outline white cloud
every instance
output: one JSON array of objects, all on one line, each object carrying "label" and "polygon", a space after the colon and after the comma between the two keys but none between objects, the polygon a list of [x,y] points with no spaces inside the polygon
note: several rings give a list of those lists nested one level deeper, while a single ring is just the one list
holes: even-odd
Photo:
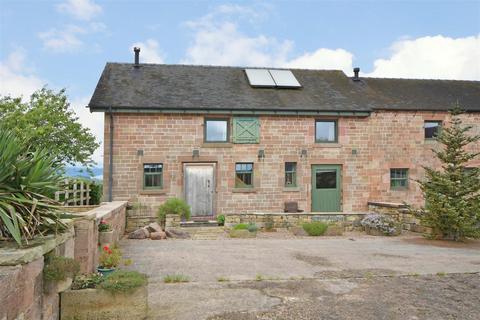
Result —
[{"label": "white cloud", "polygon": [[461,38],[452,38],[439,35],[397,41],[390,48],[392,53],[390,57],[386,59],[379,59],[374,62],[374,70],[370,73],[365,75],[375,77],[414,78],[445,79],[468,80],[480,80],[480,35]]},{"label": "white cloud", "polygon": [[252,37],[242,34],[237,28],[237,24],[230,22],[224,22],[220,24],[204,25],[197,30],[194,36],[194,42],[192,46],[187,49],[186,57],[183,62],[194,64],[221,65],[250,66],[273,66],[282,64],[291,48],[293,44],[289,41],[285,41],[279,42],[274,38],[261,35]]},{"label": "white cloud", "polygon": [[258,8],[245,7],[237,5],[223,5],[217,7],[210,13],[194,21],[190,21],[185,24],[193,31],[193,43],[188,49],[182,63],[216,65],[251,66],[263,66],[312,69],[340,69],[350,73],[352,69],[353,54],[343,49],[336,49],[320,48],[312,52],[307,52],[298,57],[290,58],[291,52],[294,46],[294,42],[289,40],[279,40],[274,37],[269,37],[261,34],[253,36],[246,35],[239,30],[240,21],[245,21],[252,24],[264,19],[269,10],[258,10]]},{"label": "white cloud", "polygon": [[91,113],[87,107],[90,99],[90,95],[86,97],[72,99],[70,103],[72,108],[75,112],[79,119],[79,121],[83,127],[86,127],[90,129],[92,133],[100,143],[100,147],[96,150],[92,156],[92,158],[100,167],[103,163],[103,159],[104,121],[104,113],[97,112]]},{"label": "white cloud", "polygon": [[79,48],[83,45],[83,41],[78,37],[78,35],[87,33],[85,29],[74,25],[70,25],[61,30],[54,28],[48,31],[39,33],[39,38],[43,41],[43,45],[45,49],[49,49],[58,52],[66,52],[73,51]]},{"label": "white cloud", "polygon": [[13,97],[23,96],[25,98],[29,98],[32,93],[43,86],[46,82],[34,73],[32,69],[27,64],[26,60],[27,56],[26,51],[22,48],[18,48],[9,54],[5,61],[0,62],[0,95],[10,95]]},{"label": "white cloud", "polygon": [[95,33],[106,32],[106,25],[99,22],[94,22],[86,24],[82,27],[75,25],[69,25],[65,26],[61,29],[53,28],[47,31],[39,33],[38,36],[43,42],[43,48],[57,53],[72,52],[76,51],[84,46],[84,41],[82,40],[82,36]]},{"label": "white cloud", "polygon": [[164,59],[163,55],[160,50],[159,44],[156,40],[148,39],[144,42],[139,42],[135,43],[130,47],[132,52],[134,47],[140,47],[141,51],[140,52],[140,63],[157,63],[159,64],[164,63]]},{"label": "white cloud", "polygon": [[89,0],[68,0],[65,2],[57,5],[57,10],[63,13],[67,13],[79,20],[90,20],[102,12],[102,7],[93,1]]},{"label": "white cloud", "polygon": [[283,67],[291,68],[314,69],[330,69],[341,70],[348,74],[352,73],[353,54],[343,49],[331,49],[321,48],[311,53],[308,52],[285,63]]}]

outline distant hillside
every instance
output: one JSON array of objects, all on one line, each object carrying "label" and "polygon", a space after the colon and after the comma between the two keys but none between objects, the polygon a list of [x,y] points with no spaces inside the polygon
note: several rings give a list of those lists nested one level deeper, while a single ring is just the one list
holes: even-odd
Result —
[{"label": "distant hillside", "polygon": [[[81,177],[92,178],[92,176],[88,173],[84,167],[68,166],[70,167],[66,167],[66,172],[65,174],[70,177]],[[93,173],[93,179],[99,180],[103,180],[103,168],[101,167],[94,167],[91,169]]]}]

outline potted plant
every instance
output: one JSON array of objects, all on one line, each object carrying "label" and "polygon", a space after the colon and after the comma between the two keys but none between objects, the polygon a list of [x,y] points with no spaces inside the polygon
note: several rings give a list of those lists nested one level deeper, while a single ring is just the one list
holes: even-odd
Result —
[{"label": "potted plant", "polygon": [[119,249],[117,248],[111,248],[107,245],[105,246],[104,246],[99,258],[99,267],[97,268],[98,272],[99,272],[105,276],[106,276],[113,272],[118,265],[120,264],[121,260],[121,253]]},{"label": "potted plant", "polygon": [[102,246],[106,245],[111,244],[114,242],[114,232],[110,224],[109,224],[104,220],[102,219],[99,224],[98,226],[99,236],[99,244]]}]

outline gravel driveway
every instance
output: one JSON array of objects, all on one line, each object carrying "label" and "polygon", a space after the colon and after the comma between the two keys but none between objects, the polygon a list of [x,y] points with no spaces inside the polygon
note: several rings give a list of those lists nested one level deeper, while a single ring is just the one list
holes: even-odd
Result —
[{"label": "gravel driveway", "polygon": [[[155,241],[147,240],[123,240],[121,244],[125,257],[134,259],[130,268],[146,273],[149,277],[149,301],[151,319],[426,319],[477,319],[480,312],[480,243],[456,244],[427,241],[417,236],[397,237],[391,238],[348,235],[341,237],[331,237],[292,239],[178,240]],[[178,284],[164,284],[163,277],[168,274],[181,274],[189,277],[191,282]]]}]

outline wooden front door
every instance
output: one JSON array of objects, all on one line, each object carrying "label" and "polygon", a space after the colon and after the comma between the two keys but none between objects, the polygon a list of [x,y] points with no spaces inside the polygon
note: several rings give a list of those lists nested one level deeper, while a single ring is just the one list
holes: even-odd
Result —
[{"label": "wooden front door", "polygon": [[311,208],[312,212],[341,212],[341,165],[312,165],[312,177]]},{"label": "wooden front door", "polygon": [[209,217],[214,215],[214,204],[215,182],[215,164],[184,164],[184,187],[185,199],[187,203],[191,208],[191,213],[192,219]]}]

